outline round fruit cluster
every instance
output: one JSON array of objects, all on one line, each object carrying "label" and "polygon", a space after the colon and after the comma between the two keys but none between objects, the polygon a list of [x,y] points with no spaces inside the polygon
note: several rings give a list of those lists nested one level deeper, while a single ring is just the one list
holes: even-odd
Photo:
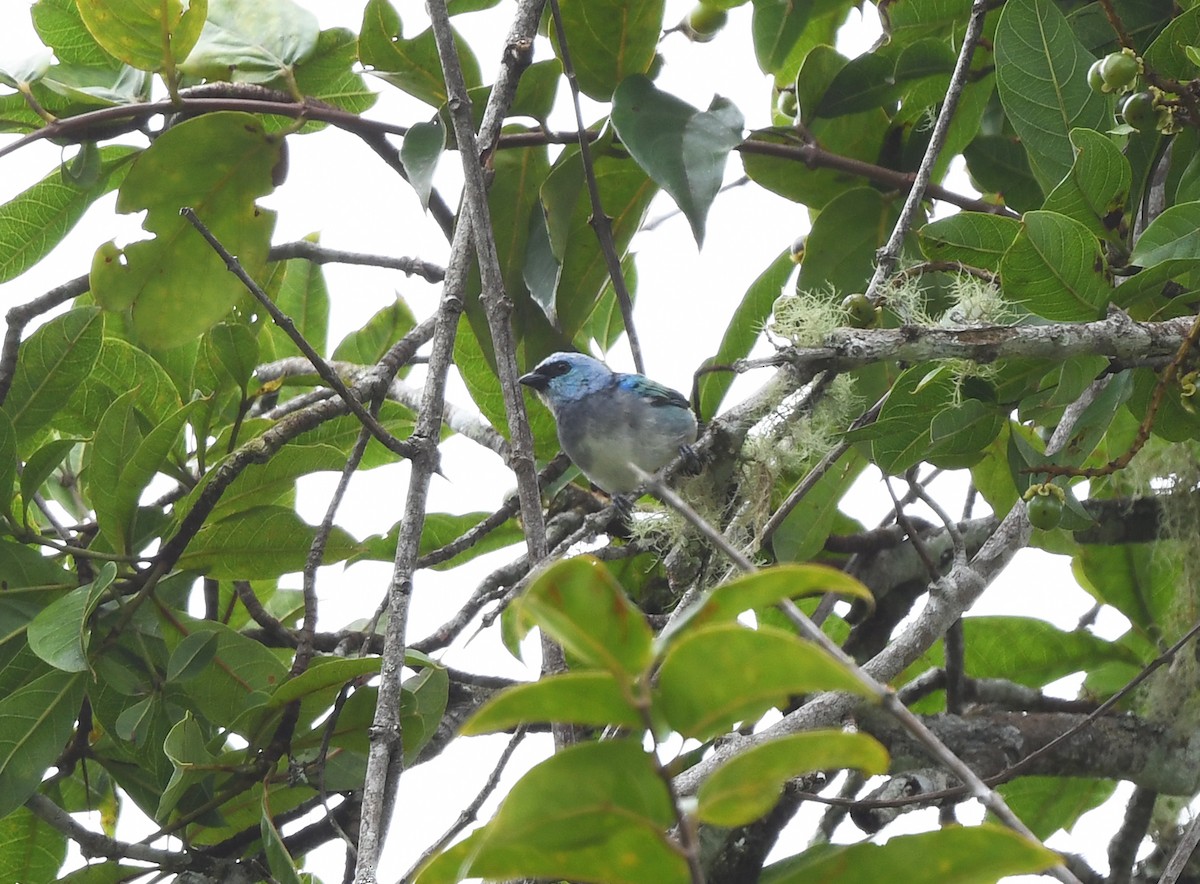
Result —
[{"label": "round fruit cluster", "polygon": [[1088,70],[1088,84],[1097,94],[1115,94],[1122,97],[1117,112],[1117,120],[1140,132],[1160,131],[1164,133],[1174,131],[1174,123],[1170,110],[1160,102],[1161,94],[1156,90],[1134,90],[1144,71],[1142,60],[1130,49],[1125,48],[1096,61]]}]

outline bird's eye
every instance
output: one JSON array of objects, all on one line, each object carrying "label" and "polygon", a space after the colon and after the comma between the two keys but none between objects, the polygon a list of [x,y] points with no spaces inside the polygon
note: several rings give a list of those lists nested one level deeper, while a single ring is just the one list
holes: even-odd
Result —
[{"label": "bird's eye", "polygon": [[553,377],[561,376],[569,372],[571,367],[568,362],[559,360],[546,367],[546,374]]}]

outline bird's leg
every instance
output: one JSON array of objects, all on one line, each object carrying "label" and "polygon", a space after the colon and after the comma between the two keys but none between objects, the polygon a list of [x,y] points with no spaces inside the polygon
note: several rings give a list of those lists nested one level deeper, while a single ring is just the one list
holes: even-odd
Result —
[{"label": "bird's leg", "polygon": [[682,472],[688,475],[698,475],[702,472],[703,466],[701,459],[694,449],[689,445],[685,444],[679,446],[679,455],[681,459]]},{"label": "bird's leg", "polygon": [[630,496],[622,494],[616,494],[611,497],[612,503],[617,514],[621,521],[628,523],[631,519],[634,509],[634,500]]}]

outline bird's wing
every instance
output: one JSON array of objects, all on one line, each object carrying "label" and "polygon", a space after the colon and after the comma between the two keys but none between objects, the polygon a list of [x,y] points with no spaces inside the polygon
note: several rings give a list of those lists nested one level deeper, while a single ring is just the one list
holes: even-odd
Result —
[{"label": "bird's wing", "polygon": [[629,375],[622,376],[621,385],[632,391],[653,406],[671,406],[690,409],[690,404],[687,398],[677,391],[640,375]]}]

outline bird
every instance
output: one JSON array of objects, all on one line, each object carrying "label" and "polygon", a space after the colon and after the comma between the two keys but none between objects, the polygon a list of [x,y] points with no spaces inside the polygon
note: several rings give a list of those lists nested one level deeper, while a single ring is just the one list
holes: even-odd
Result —
[{"label": "bird", "polygon": [[692,454],[688,446],[697,439],[697,420],[685,396],[640,374],[614,372],[596,358],[577,352],[555,352],[540,362],[532,371],[520,377],[518,382],[533,389],[554,415],[561,448],[592,483],[612,496],[623,496],[635,490],[642,481],[634,466],[648,473],[654,473],[678,456]]}]

